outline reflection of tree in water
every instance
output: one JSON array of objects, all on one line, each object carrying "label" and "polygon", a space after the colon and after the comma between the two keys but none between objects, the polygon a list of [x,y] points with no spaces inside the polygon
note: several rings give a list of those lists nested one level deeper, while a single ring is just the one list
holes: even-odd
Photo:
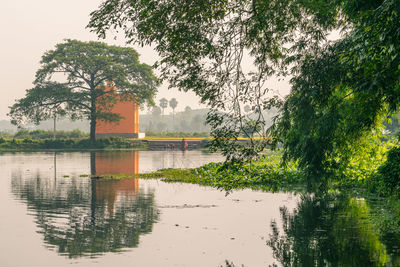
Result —
[{"label": "reflection of tree in water", "polygon": [[390,260],[385,247],[380,241],[369,218],[369,208],[364,200],[358,200],[343,196],[326,195],[322,197],[303,195],[296,209],[290,214],[285,206],[280,209],[283,223],[282,227],[284,234],[280,234],[279,227],[275,221],[271,222],[272,232],[267,243],[272,249],[274,257],[284,266],[383,266]]},{"label": "reflection of tree in water", "polygon": [[29,210],[34,211],[36,222],[40,230],[38,232],[44,235],[44,240],[48,247],[57,249],[60,254],[65,254],[72,258],[83,256],[92,256],[106,252],[114,252],[126,248],[136,247],[139,242],[139,235],[152,232],[152,225],[158,220],[158,213],[155,207],[153,192],[146,193],[138,188],[137,180],[106,181],[84,178],[52,179],[46,179],[37,174],[37,178],[24,180],[20,175],[14,175],[12,179],[12,190],[18,197],[27,203]]}]

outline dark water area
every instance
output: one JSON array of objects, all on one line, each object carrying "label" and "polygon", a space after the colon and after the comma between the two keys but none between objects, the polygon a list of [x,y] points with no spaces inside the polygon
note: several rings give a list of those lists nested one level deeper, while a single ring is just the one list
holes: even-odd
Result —
[{"label": "dark water area", "polygon": [[0,266],[98,266],[229,266],[226,261],[237,266],[341,266],[400,266],[399,254],[399,238],[394,228],[379,226],[385,213],[390,213],[380,199],[369,199],[336,193],[320,196],[312,194],[274,193],[246,190],[233,191],[229,195],[216,189],[189,184],[165,183],[159,180],[131,179],[113,180],[91,179],[88,175],[117,173],[132,174],[148,172],[163,168],[188,168],[223,159],[220,155],[194,151],[183,152],[177,151],[127,151],[123,152],[69,153],[20,153],[0,155],[0,206],[2,213],[0,220]]}]

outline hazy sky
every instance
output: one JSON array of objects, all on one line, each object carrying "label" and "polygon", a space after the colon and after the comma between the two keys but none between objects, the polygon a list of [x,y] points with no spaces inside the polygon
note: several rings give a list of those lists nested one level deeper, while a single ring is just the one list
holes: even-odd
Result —
[{"label": "hazy sky", "polygon": [[[35,73],[38,68],[41,57],[45,51],[53,49],[56,44],[61,42],[65,39],[78,39],[83,41],[98,40],[97,36],[85,28],[89,20],[89,14],[98,7],[102,0],[71,0],[67,1],[45,0],[1,0],[0,22],[1,28],[0,51],[1,55],[0,74],[1,86],[0,93],[0,119],[9,119],[6,115],[11,105],[18,99],[25,95],[25,90],[31,88]],[[168,99],[175,97],[178,101],[177,111],[182,110],[189,104],[192,108],[199,108],[199,98],[192,93],[184,93],[177,90],[168,90],[165,84],[159,90],[156,101],[163,97]],[[140,61],[152,65],[157,59],[157,54],[150,48],[133,47],[141,54]],[[105,42],[112,44],[124,46],[126,42],[121,38],[115,40],[109,37]],[[288,84],[279,84],[284,95],[288,90]],[[271,82],[278,87],[275,80]]]}]

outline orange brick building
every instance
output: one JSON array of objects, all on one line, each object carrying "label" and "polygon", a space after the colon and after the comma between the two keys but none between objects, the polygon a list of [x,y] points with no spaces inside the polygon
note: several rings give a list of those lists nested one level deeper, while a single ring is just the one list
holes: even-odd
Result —
[{"label": "orange brick building", "polygon": [[[123,117],[120,121],[116,122],[105,122],[97,119],[96,126],[96,138],[108,137],[113,136],[128,138],[143,138],[144,134],[139,132],[139,106],[136,101],[132,100],[123,100],[120,96],[116,96],[117,100],[113,105],[110,112],[119,114]],[[115,88],[111,87],[109,90],[115,91]]]}]

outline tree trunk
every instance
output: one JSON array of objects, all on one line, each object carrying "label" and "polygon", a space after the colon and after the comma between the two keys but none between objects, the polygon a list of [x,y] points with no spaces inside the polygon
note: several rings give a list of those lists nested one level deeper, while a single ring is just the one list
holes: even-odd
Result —
[{"label": "tree trunk", "polygon": [[96,175],[96,162],[95,160],[96,156],[96,152],[90,152],[90,163],[91,175]]},{"label": "tree trunk", "polygon": [[90,115],[90,139],[91,143],[95,143],[96,139],[96,128],[97,118],[96,114],[97,110],[96,103],[96,97],[97,99],[95,88],[92,81],[90,86],[91,90],[91,94],[90,96],[91,100]]},{"label": "tree trunk", "polygon": [[53,129],[53,139],[56,139],[56,118],[57,120],[56,114],[54,114]]},{"label": "tree trunk", "polygon": [[91,118],[90,125],[90,140],[93,144],[96,140],[96,118],[92,116]]}]

